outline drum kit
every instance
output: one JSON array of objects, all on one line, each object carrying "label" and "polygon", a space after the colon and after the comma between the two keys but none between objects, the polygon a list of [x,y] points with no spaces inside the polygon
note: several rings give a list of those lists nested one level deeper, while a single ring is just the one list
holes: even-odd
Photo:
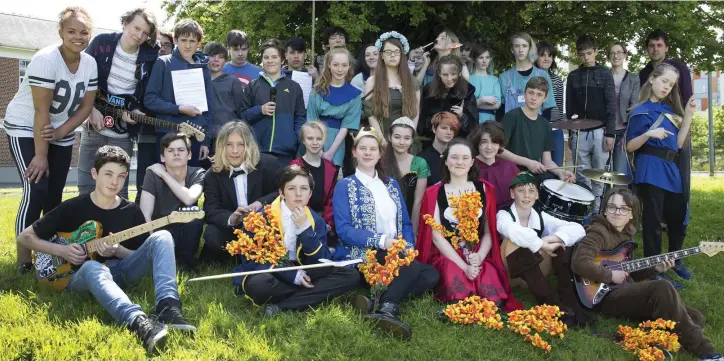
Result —
[{"label": "drum kit", "polygon": [[[543,210],[559,218],[574,222],[581,223],[593,213],[595,205],[595,197],[591,191],[579,185],[568,183],[555,179],[550,179],[542,182],[540,189],[539,201]],[[632,179],[624,174],[612,171],[609,163],[605,169],[585,169],[581,172],[583,176],[593,181],[603,183],[609,186],[626,185],[631,183]],[[580,135],[580,131],[600,127],[603,123],[597,120],[585,119],[568,119],[550,123],[553,128],[575,131]],[[577,136],[574,167],[578,167],[578,144],[581,137]]]}]

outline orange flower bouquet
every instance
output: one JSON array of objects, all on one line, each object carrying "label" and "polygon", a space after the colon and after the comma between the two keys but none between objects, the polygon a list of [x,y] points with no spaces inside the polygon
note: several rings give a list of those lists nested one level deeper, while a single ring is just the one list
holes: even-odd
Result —
[{"label": "orange flower bouquet", "polygon": [[253,211],[248,214],[243,220],[243,225],[245,230],[253,234],[252,238],[238,228],[233,233],[239,238],[228,243],[226,249],[232,256],[237,255],[243,255],[247,260],[257,262],[261,264],[269,263],[275,266],[288,259],[287,251],[281,236],[279,219],[272,213],[270,204],[264,207],[264,213]]},{"label": "orange flower bouquet", "polygon": [[460,244],[463,243],[465,248],[471,250],[479,240],[478,230],[480,225],[478,214],[483,206],[480,193],[477,191],[464,193],[458,196],[448,195],[449,207],[453,208],[453,215],[458,221],[455,231],[447,231],[444,226],[436,222],[433,216],[429,214],[424,215],[425,224],[429,225],[432,229],[441,233],[444,237],[450,241],[455,250],[460,249]]},{"label": "orange flower bouquet", "polygon": [[[547,353],[551,351],[551,347],[550,343],[544,340],[539,333],[546,332],[552,336],[563,338],[568,327],[558,319],[563,314],[560,310],[558,306],[540,305],[527,310],[519,310],[508,313],[508,328],[517,333],[525,336],[525,341],[530,343],[543,350]],[[535,334],[531,335],[534,330]]]},{"label": "orange flower bouquet", "polygon": [[448,305],[442,312],[452,323],[467,324],[473,324],[482,325],[489,329],[494,329],[499,330],[503,328],[503,323],[498,312],[498,307],[492,302],[479,296],[475,295],[466,298],[455,304]]},{"label": "orange flower bouquet", "polygon": [[665,359],[664,349],[668,352],[677,352],[681,346],[679,343],[677,334],[671,332],[677,323],[669,320],[658,319],[654,321],[646,321],[642,323],[636,328],[619,325],[618,330],[619,344],[625,349],[638,356],[640,361],[659,361]]},{"label": "orange flower bouquet", "polygon": [[384,265],[379,264],[376,257],[377,250],[368,249],[366,252],[366,262],[359,265],[359,270],[363,275],[370,286],[371,295],[375,300],[375,309],[379,303],[379,299],[381,295],[388,287],[394,278],[399,275],[399,271],[402,266],[409,266],[418,255],[419,251],[405,248],[406,242],[400,235],[397,240],[393,241],[393,247],[387,250]]}]

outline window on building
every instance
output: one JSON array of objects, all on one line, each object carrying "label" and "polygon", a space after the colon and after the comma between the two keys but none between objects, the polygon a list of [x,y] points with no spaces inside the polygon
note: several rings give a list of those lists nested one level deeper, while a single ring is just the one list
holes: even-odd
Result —
[{"label": "window on building", "polygon": [[25,73],[30,62],[30,60],[20,60],[19,63],[19,85],[23,81],[25,77]]}]

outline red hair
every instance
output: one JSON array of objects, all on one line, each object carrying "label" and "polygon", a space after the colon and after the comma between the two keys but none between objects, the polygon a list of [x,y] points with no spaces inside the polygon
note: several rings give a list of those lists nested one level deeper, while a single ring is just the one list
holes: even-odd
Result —
[{"label": "red hair", "polygon": [[458,118],[455,114],[451,112],[444,111],[435,114],[432,118],[431,121],[433,129],[437,129],[438,125],[447,125],[451,127],[456,134],[460,131],[461,124]]}]

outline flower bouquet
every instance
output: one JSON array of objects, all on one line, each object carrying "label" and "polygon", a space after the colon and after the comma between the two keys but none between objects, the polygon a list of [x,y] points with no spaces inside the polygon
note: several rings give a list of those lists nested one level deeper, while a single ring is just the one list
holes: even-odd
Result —
[{"label": "flower bouquet", "polygon": [[646,321],[642,323],[636,328],[619,325],[617,334],[620,341],[617,343],[627,350],[638,356],[640,361],[657,361],[664,360],[666,357],[664,350],[668,352],[677,352],[681,346],[679,343],[677,334],[670,332],[675,327],[676,322],[660,319],[653,321]]},{"label": "flower bouquet", "polygon": [[492,302],[479,296],[475,295],[466,298],[455,304],[448,305],[442,312],[452,323],[467,324],[473,324],[482,325],[489,329],[494,329],[499,330],[503,328],[503,323],[498,312],[498,307]]},{"label": "flower bouquet", "polygon": [[448,195],[449,207],[453,209],[453,215],[458,221],[455,231],[447,231],[444,226],[436,222],[433,216],[427,213],[423,216],[425,223],[448,239],[456,250],[460,248],[461,244],[468,250],[472,250],[475,244],[479,242],[479,237],[478,230],[480,225],[479,218],[479,212],[483,206],[480,193],[477,191],[464,193],[458,196]]},{"label": "flower bouquet", "polygon": [[[562,314],[558,306],[540,305],[527,310],[519,310],[508,313],[508,328],[517,333],[525,336],[525,341],[530,343],[543,350],[547,353],[551,351],[551,345],[541,337],[540,333],[546,332],[552,336],[563,338],[568,327],[558,319]],[[535,330],[535,334],[530,334]]]},{"label": "flower bouquet", "polygon": [[405,249],[406,241],[399,235],[397,240],[393,241],[393,247],[387,250],[384,265],[379,264],[376,257],[377,250],[368,249],[366,252],[366,261],[359,266],[359,270],[363,275],[370,286],[371,295],[375,301],[374,308],[377,308],[381,294],[386,290],[394,278],[399,275],[399,271],[402,266],[409,266],[418,255],[419,251],[412,249]]},{"label": "flower bouquet", "polygon": [[287,251],[282,238],[277,217],[272,213],[270,204],[264,207],[264,213],[253,211],[248,214],[243,220],[243,225],[245,230],[253,234],[253,238],[240,229],[235,229],[234,234],[239,238],[228,243],[226,249],[232,256],[237,255],[243,255],[247,260],[256,262],[262,264],[269,263],[275,266],[288,259]]}]

